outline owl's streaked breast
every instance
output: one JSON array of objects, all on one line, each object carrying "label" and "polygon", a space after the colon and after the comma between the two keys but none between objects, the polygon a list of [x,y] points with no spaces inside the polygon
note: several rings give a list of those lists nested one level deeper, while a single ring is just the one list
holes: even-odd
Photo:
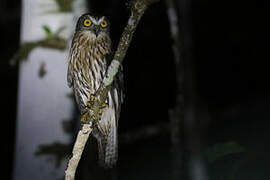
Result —
[{"label": "owl's streaked breast", "polygon": [[[110,25],[109,21],[105,16],[97,17],[88,13],[82,15],[78,20],[76,27],[76,31],[73,40],[70,51],[69,60],[68,72],[67,74],[68,86],[73,88],[77,104],[82,115],[81,121],[85,123],[91,112],[91,102],[90,95],[95,95],[97,90],[102,82],[106,72],[110,53],[111,53],[111,43],[109,35]],[[107,99],[105,100],[106,106],[105,105],[100,108],[101,115],[99,120],[92,123],[92,134],[97,140],[99,155],[99,160],[100,164],[106,167],[111,167],[116,164],[118,153],[117,129],[121,106],[123,98],[122,86],[123,79],[120,65],[120,69],[107,95],[108,95]],[[86,107],[88,102],[90,107]]]},{"label": "owl's streaked breast", "polygon": [[[107,67],[107,62],[106,57],[111,51],[111,43],[110,38],[106,35],[101,36],[101,35],[96,38],[90,36],[84,32],[80,32],[75,34],[72,45],[71,49],[70,60],[70,68],[74,68],[70,71],[72,72],[74,89],[77,89],[77,92],[75,92],[75,96],[77,101],[82,101],[85,106],[86,106],[89,96],[97,90],[105,74]],[[84,107],[79,108],[84,110]]]}]

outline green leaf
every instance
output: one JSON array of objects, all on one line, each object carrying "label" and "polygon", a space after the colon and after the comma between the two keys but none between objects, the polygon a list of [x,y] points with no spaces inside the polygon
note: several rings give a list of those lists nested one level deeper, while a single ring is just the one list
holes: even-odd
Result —
[{"label": "green leaf", "polygon": [[47,37],[48,38],[52,36],[52,32],[50,28],[48,27],[50,26],[44,25],[43,24],[42,28],[45,32]]},{"label": "green leaf", "polygon": [[206,149],[205,153],[207,157],[208,162],[212,163],[216,161],[225,157],[226,156],[238,153],[245,152],[244,147],[235,142],[227,142],[225,143],[219,143],[213,146]]}]

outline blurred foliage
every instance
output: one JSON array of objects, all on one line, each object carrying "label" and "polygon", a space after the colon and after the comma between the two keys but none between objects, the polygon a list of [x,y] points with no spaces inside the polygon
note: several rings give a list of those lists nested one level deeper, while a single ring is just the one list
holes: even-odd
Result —
[{"label": "blurred foliage", "polygon": [[75,129],[77,121],[76,117],[78,116],[74,116],[74,118],[70,119],[64,119],[62,122],[62,126],[65,133],[69,134],[73,134],[75,131]]},{"label": "blurred foliage", "polygon": [[67,46],[67,41],[59,36],[59,34],[63,31],[65,27],[61,27],[54,33],[52,33],[51,29],[47,26],[43,26],[42,28],[44,31],[46,35],[46,38],[38,41],[32,42],[23,43],[10,61],[11,66],[12,65],[16,65],[19,61],[23,60],[27,60],[28,56],[32,50],[36,48],[37,47],[51,48],[61,50],[65,50]]},{"label": "blurred foliage", "polygon": [[71,150],[72,152],[72,148],[71,144],[63,144],[58,142],[54,142],[54,143],[46,145],[40,145],[35,153],[36,156],[40,156],[47,155],[53,156],[55,160],[55,167],[59,167],[61,163],[62,160],[70,155]]},{"label": "blurred foliage", "polygon": [[242,146],[235,142],[228,142],[226,143],[219,143],[211,147],[207,148],[205,152],[206,154],[207,159],[209,163],[212,163],[223,158],[223,157],[237,153],[239,153],[244,152],[244,148]]},{"label": "blurred foliage", "polygon": [[52,32],[50,28],[46,25],[43,25],[42,27],[46,34],[47,38],[51,37],[53,33]]},{"label": "blurred foliage", "polygon": [[232,156],[234,155],[245,152],[245,148],[237,143],[232,141],[231,142],[221,143],[216,144],[211,147],[208,147],[204,152],[209,163],[213,164],[214,169],[213,169],[209,172],[213,172],[211,176],[215,177],[212,179],[229,180],[234,180],[236,179],[236,175],[239,169],[242,164],[242,159],[236,156]]},{"label": "blurred foliage", "polygon": [[46,35],[46,39],[51,39],[52,38],[59,37],[60,33],[67,27],[63,26],[59,28],[53,33],[51,29],[47,25],[43,25],[42,28],[44,31]]},{"label": "blurred foliage", "polygon": [[[43,144],[39,145],[38,149],[35,153],[35,155],[40,156],[52,156],[55,160],[55,167],[59,167],[61,163],[61,161],[65,159],[67,157],[69,157],[72,150],[72,143],[68,143],[66,144],[58,142],[55,142],[51,144]],[[68,134],[72,134],[75,130],[76,124],[76,118],[74,119],[66,119],[62,121],[62,125],[64,132]]]},{"label": "blurred foliage", "polygon": [[40,78],[43,78],[46,74],[47,72],[45,66],[46,66],[45,62],[42,62],[40,66],[38,74]]},{"label": "blurred foliage", "polygon": [[55,0],[55,2],[56,2],[58,6],[58,10],[61,12],[71,12],[72,10],[72,5],[74,1],[75,0]]}]

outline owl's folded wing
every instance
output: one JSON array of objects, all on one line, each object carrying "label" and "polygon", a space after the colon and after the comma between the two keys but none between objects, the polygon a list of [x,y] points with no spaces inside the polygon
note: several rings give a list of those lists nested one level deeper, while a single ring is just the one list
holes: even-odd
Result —
[{"label": "owl's folded wing", "polygon": [[71,87],[72,87],[73,83],[73,76],[71,72],[72,72],[72,66],[70,62],[69,60],[69,62],[67,74],[67,78],[68,86]]}]

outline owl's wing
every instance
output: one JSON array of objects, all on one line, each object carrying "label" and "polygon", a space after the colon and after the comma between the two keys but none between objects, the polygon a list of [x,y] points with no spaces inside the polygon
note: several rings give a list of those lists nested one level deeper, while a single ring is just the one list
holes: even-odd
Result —
[{"label": "owl's wing", "polygon": [[73,72],[72,74],[73,70],[74,72],[73,65],[71,62],[76,62],[71,60],[73,59],[71,58],[75,58],[71,55],[73,54],[74,46],[74,40],[75,34],[74,36],[71,43],[69,55],[69,61],[67,74],[67,78],[68,86],[71,87],[72,87],[73,83]]},{"label": "owl's wing", "polygon": [[120,97],[119,98],[121,103],[123,103],[124,97],[124,81],[123,68],[122,63],[119,68],[118,74],[117,74],[116,78],[117,88],[120,94]]},{"label": "owl's wing", "polygon": [[124,97],[124,85],[123,74],[123,70],[122,65],[120,65],[119,70],[116,76],[114,81],[113,82],[113,88],[116,90],[117,96],[113,96],[115,97],[115,103],[117,104],[116,112],[116,116],[117,122],[120,116],[121,108],[121,104],[123,103]]},{"label": "owl's wing", "polygon": [[72,70],[73,72],[72,67],[71,60],[69,60],[69,62],[67,74],[67,79],[68,85],[70,88],[73,84],[73,79]]}]

